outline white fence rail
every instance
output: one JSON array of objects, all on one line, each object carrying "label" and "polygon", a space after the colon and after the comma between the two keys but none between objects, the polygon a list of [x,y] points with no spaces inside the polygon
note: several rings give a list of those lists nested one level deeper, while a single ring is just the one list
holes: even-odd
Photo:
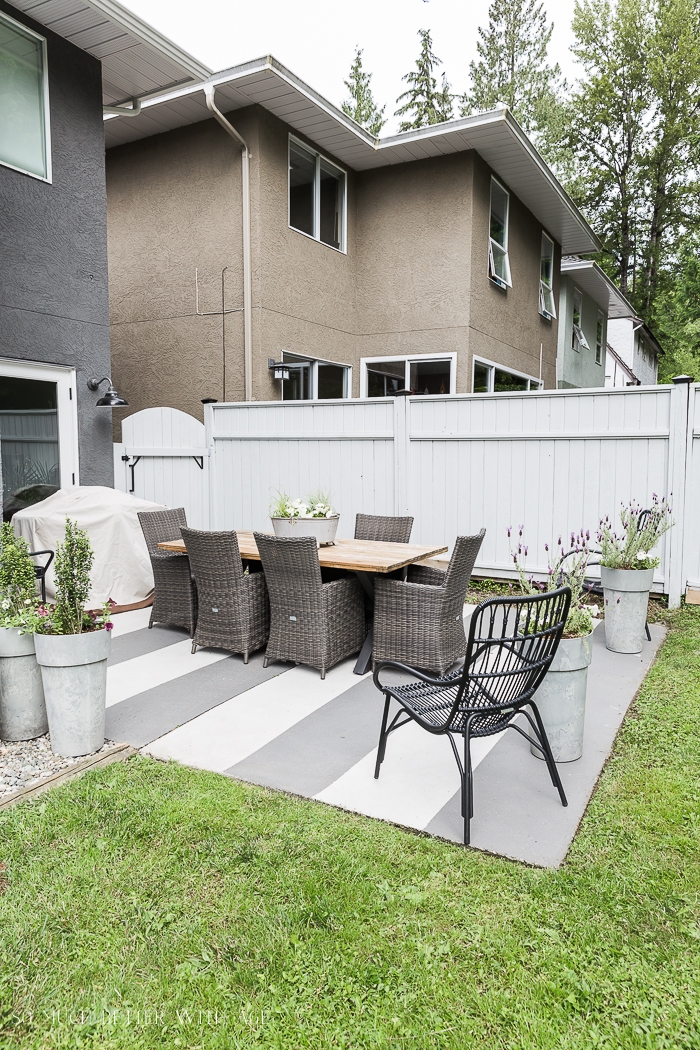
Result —
[{"label": "white fence rail", "polygon": [[[452,544],[456,535],[488,530],[476,570],[502,576],[514,575],[507,529],[523,525],[531,571],[547,571],[546,545],[583,527],[594,534],[601,516],[616,517],[621,503],[634,498],[646,507],[654,493],[670,497],[677,525],[661,544],[654,588],[667,592],[675,605],[688,582],[700,581],[700,408],[700,387],[678,386],[336,401],[213,404],[205,407],[206,436],[185,427],[183,414],[162,408],[139,413],[124,421],[124,445],[115,447],[122,488],[129,489],[130,466],[139,453],[149,469],[134,468],[134,491],[145,498],[184,507],[194,527],[269,529],[268,507],[277,490],[300,496],[319,489],[329,492],[341,516],[339,536],[352,536],[356,512],[414,515],[414,540]],[[201,471],[192,456],[203,455]]]}]

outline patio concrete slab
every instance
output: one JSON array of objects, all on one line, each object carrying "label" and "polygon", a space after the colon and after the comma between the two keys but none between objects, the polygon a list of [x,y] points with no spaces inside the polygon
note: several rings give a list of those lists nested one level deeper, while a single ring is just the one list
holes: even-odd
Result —
[{"label": "patio concrete slab", "polygon": [[187,639],[189,635],[187,630],[179,628],[156,624],[152,629],[139,629],[134,633],[128,633],[112,638],[110,656],[108,662],[108,667],[127,661]]}]

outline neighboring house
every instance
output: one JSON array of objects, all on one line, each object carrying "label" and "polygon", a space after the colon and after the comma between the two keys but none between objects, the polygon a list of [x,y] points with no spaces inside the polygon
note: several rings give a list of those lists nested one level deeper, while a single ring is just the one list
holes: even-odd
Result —
[{"label": "neighboring house", "polygon": [[640,319],[634,316],[630,316],[623,319],[611,321],[608,327],[608,343],[613,352],[610,362],[606,370],[606,386],[621,385],[614,382],[615,370],[615,359],[625,366],[641,385],[656,385],[658,378],[658,363],[661,347],[647,325]]},{"label": "neighboring house", "polygon": [[111,0],[18,0],[12,5],[0,0],[0,440],[2,447],[3,506],[32,501],[47,493],[45,486],[112,483],[112,432],[110,410],[95,407],[99,394],[87,390],[87,380],[110,375],[103,104],[117,106],[156,91],[209,75],[209,71]]},{"label": "neighboring house", "polygon": [[612,281],[595,262],[566,256],[562,259],[559,301],[559,334],[557,364],[557,387],[562,388],[579,388],[602,387],[606,385],[606,344],[613,326],[623,324],[634,315],[633,308]]},{"label": "neighboring house", "polygon": [[606,365],[605,386],[610,388],[617,387],[624,387],[641,385],[641,381],[617,353],[612,346],[608,343],[606,355]]},{"label": "neighboring house", "polygon": [[263,400],[384,396],[403,389],[431,394],[555,387],[560,254],[596,251],[595,235],[506,108],[377,140],[270,57],[215,74],[206,83],[182,88],[145,102],[138,116],[106,118],[111,331],[114,380],[135,410],[164,404],[201,415],[200,398]]}]

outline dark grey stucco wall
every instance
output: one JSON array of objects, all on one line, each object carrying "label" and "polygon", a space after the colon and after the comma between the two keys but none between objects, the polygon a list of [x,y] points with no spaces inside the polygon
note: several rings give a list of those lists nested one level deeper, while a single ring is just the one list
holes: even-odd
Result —
[{"label": "dark grey stucco wall", "polygon": [[0,0],[0,10],[47,38],[53,176],[51,185],[0,165],[0,357],[44,362],[76,368],[81,484],[113,484],[111,410],[95,408],[96,397],[86,389],[86,379],[110,374],[106,215],[101,67],[97,60]]}]

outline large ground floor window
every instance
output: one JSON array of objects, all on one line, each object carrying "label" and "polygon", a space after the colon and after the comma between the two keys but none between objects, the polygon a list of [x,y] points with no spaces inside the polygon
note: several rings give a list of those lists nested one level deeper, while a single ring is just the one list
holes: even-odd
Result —
[{"label": "large ground floor window", "polygon": [[323,360],[304,357],[284,351],[282,355],[283,365],[288,366],[289,378],[282,380],[282,400],[343,399],[351,396],[351,366]]},{"label": "large ground floor window", "polygon": [[75,375],[72,370],[28,362],[20,362],[0,359],[0,453],[3,519],[8,521],[15,511],[45,499],[60,487],[78,484],[77,419],[75,408]]},{"label": "large ground floor window", "polygon": [[409,391],[413,395],[433,395],[455,393],[455,354],[444,355],[421,355],[389,357],[363,358],[361,362],[361,397],[376,397],[391,396],[400,391]]},{"label": "large ground floor window", "polygon": [[472,393],[513,392],[542,389],[542,382],[538,379],[486,360],[475,357],[473,361],[473,378]]}]

